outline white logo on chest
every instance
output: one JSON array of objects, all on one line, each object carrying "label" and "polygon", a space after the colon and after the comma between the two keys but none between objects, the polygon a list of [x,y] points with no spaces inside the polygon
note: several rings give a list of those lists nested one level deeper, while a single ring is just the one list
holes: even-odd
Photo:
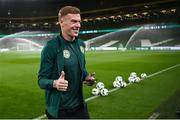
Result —
[{"label": "white logo on chest", "polygon": [[70,54],[69,50],[63,50],[63,54],[64,58],[70,58]]}]

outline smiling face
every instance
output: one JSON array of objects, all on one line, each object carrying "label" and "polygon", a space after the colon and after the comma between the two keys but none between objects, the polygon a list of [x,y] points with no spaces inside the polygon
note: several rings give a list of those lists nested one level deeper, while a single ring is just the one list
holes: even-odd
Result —
[{"label": "smiling face", "polygon": [[78,36],[81,25],[80,26],[81,19],[80,14],[68,14],[66,15],[62,17],[61,16],[59,23],[60,21],[61,32],[62,30],[62,35],[66,40],[71,41],[75,39],[75,37],[76,37]]}]

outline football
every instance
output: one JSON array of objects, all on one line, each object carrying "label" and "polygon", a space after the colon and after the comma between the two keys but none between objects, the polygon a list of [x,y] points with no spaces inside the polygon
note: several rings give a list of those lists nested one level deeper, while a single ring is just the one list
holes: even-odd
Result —
[{"label": "football", "polygon": [[115,81],[122,82],[120,81],[124,81],[123,80],[122,76],[117,76],[115,79]]},{"label": "football", "polygon": [[131,72],[130,76],[132,77],[136,77],[138,75],[134,72]]},{"label": "football", "polygon": [[138,77],[136,77],[135,80],[135,82],[140,82],[141,79]]},{"label": "football", "polygon": [[121,82],[121,87],[123,88],[127,86],[127,83],[124,81]]},{"label": "football", "polygon": [[97,88],[93,88],[92,90],[92,94],[96,96],[99,95],[99,91],[100,92]]},{"label": "football", "polygon": [[107,96],[109,93],[108,89],[104,88],[103,90],[102,88],[100,92],[102,96]]},{"label": "football", "polygon": [[147,77],[147,74],[146,73],[142,73],[141,76],[142,80],[143,79]]},{"label": "football", "polygon": [[128,77],[128,81],[131,83],[134,83],[135,81],[136,80],[132,77]]},{"label": "football", "polygon": [[105,88],[104,83],[103,82],[99,82],[96,84],[96,88],[100,90]]},{"label": "football", "polygon": [[113,87],[118,88],[122,87],[121,86],[120,82],[119,82],[115,80],[113,83]]}]

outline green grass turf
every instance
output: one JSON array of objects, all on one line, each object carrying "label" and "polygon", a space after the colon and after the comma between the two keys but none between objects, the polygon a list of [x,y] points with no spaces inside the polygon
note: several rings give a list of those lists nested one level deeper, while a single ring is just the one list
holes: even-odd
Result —
[{"label": "green grass turf", "polygon": [[176,91],[176,93],[174,94],[168,99],[159,106],[154,112],[156,113],[160,113],[160,116],[159,114],[158,119],[180,119],[180,114],[179,116],[176,112],[178,111],[176,110],[180,110],[180,91]]},{"label": "green grass turf", "polygon": [[[23,53],[11,52],[6,53],[0,53],[0,118],[34,118],[43,114],[45,109],[44,102],[44,91],[39,88],[37,84],[37,74],[39,67],[40,53],[33,53],[27,52]],[[147,118],[156,110],[166,101],[172,97],[176,92],[180,90],[180,78],[176,76],[180,73],[180,66],[147,79],[137,84],[131,85],[123,89],[120,89],[112,93],[105,97],[100,97],[91,101],[88,101],[88,105],[91,118]],[[105,87],[112,90],[112,83],[114,80],[115,76],[120,75],[127,81],[127,78],[131,72],[135,72],[139,75],[143,72],[147,73],[148,75],[180,63],[180,51],[127,51],[123,52],[117,51],[98,51],[96,52],[86,52],[86,58],[87,68],[89,72],[95,71],[97,80],[105,83]],[[91,97],[91,90],[95,85],[91,87],[84,86],[84,93],[86,98]]]}]

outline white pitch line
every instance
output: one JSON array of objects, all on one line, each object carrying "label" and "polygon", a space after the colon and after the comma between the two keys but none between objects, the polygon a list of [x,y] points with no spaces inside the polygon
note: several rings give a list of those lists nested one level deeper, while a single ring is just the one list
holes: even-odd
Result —
[{"label": "white pitch line", "polygon": [[159,117],[160,113],[154,113],[147,119],[152,120],[154,120]]},{"label": "white pitch line", "polygon": [[[176,65],[170,67],[157,72],[150,75],[146,77],[146,79],[154,76],[163,72],[165,72],[176,67],[180,66],[180,64],[176,64]],[[93,96],[86,99],[85,98],[85,102],[87,102],[96,98],[100,97],[100,95],[96,96]],[[46,117],[45,113],[44,115],[38,116],[38,117],[33,119],[33,120],[37,120],[44,119]],[[109,89],[109,93],[113,92],[120,89],[121,88],[114,88],[110,90]],[[132,83],[128,83],[127,86],[131,84]],[[154,113],[149,117],[153,116],[155,113]],[[157,117],[161,114],[159,113]],[[152,118],[148,118],[150,119]]]},{"label": "white pitch line", "polygon": [[40,120],[46,118],[46,117],[45,113],[44,115],[42,115],[38,117],[33,119],[34,120]]},{"label": "white pitch line", "polygon": [[152,77],[156,75],[169,70],[176,67],[180,66],[180,64],[176,64],[176,65],[170,67],[162,70],[158,72],[152,74],[146,77],[148,78]]}]

